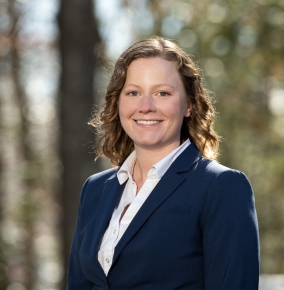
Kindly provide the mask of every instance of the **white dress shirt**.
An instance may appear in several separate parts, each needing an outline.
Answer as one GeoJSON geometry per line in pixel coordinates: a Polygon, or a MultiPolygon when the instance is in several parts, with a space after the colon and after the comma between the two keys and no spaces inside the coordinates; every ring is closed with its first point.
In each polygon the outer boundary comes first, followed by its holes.
{"type": "Polygon", "coordinates": [[[125,161],[117,173],[117,177],[121,185],[128,179],[118,206],[113,213],[108,227],[103,237],[98,254],[98,259],[106,275],[107,275],[112,263],[115,248],[121,238],[129,225],[143,204],[159,181],[177,157],[190,145],[190,141],[187,139],[184,143],[170,153],[165,157],[155,164],[152,167],[148,172],[147,178],[137,195],[137,186],[132,177],[133,167],[136,160],[136,153],[134,150],[125,161]],[[120,220],[121,215],[124,209],[128,204],[129,206],[124,215],[120,220]]]}

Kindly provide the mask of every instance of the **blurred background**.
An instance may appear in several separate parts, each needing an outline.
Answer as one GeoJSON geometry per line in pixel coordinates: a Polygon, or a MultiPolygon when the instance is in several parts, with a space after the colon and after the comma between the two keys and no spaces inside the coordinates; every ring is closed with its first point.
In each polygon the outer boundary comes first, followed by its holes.
{"type": "Polygon", "coordinates": [[[261,266],[262,280],[266,277],[282,286],[272,289],[284,289],[281,276],[284,272],[284,0],[278,0],[123,0],[0,0],[0,220],[0,290],[64,290],[69,251],[73,233],[81,187],[87,176],[111,166],[108,161],[94,161],[94,134],[87,124],[92,112],[100,105],[113,64],[120,53],[135,41],[146,36],[159,35],[175,40],[199,65],[207,87],[216,101],[215,106],[219,113],[216,124],[217,131],[223,138],[221,145],[219,162],[245,172],[254,187],[259,223],[261,246],[261,266]]]}

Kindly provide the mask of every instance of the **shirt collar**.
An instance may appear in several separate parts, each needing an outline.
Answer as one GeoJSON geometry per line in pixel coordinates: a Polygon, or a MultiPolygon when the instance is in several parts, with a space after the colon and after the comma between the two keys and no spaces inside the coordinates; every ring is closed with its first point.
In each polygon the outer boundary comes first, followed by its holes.
{"type": "Polygon", "coordinates": [[[119,181],[120,184],[123,184],[129,177],[132,181],[132,175],[133,167],[135,163],[136,159],[136,151],[134,150],[127,158],[124,162],[120,168],[117,173],[117,177],[119,181]]]}
{"type": "Polygon", "coordinates": [[[165,173],[178,156],[190,145],[191,142],[188,138],[186,141],[177,148],[170,153],[158,162],[152,166],[157,170],[158,177],[161,178],[165,173]]]}
{"type": "MultiPolygon", "coordinates": [[[[153,165],[152,169],[149,170],[148,175],[149,178],[158,178],[160,179],[165,173],[178,156],[188,147],[191,143],[189,139],[188,138],[185,142],[162,159],[155,164],[153,165]]],[[[135,163],[136,159],[136,151],[133,151],[124,162],[120,168],[117,173],[117,177],[120,184],[123,184],[129,177],[132,181],[132,175],[133,167],[135,163]]]]}

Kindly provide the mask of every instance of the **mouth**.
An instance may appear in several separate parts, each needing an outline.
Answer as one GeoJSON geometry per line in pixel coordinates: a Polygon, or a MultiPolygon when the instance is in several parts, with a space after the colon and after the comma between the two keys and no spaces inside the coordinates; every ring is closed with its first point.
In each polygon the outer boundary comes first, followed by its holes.
{"type": "Polygon", "coordinates": [[[154,120],[136,120],[137,123],[141,125],[151,125],[158,124],[162,121],[154,120]]]}

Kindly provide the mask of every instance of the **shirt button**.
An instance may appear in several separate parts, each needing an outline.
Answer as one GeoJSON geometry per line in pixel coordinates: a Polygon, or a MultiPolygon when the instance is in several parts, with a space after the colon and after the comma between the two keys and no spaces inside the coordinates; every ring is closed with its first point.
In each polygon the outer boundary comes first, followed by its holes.
{"type": "Polygon", "coordinates": [[[109,263],[110,262],[109,258],[106,258],[106,262],[109,263]]]}
{"type": "Polygon", "coordinates": [[[116,229],[114,229],[113,232],[114,235],[116,233],[116,229]]]}

